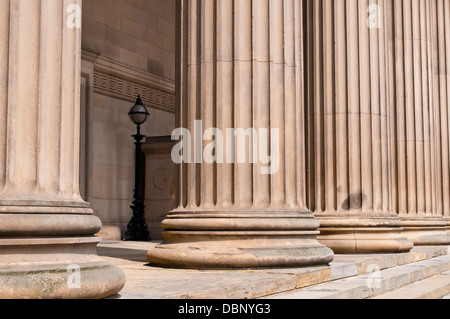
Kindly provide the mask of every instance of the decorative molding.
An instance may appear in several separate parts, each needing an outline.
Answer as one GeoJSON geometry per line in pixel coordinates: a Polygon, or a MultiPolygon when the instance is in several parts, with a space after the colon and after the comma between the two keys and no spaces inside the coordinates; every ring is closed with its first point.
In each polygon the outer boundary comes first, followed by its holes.
{"type": "Polygon", "coordinates": [[[158,109],[172,113],[175,113],[175,94],[166,90],[154,87],[153,85],[117,73],[95,67],[94,69],[93,82],[94,92],[108,95],[127,100],[127,101],[134,102],[139,93],[143,102],[149,107],[158,109]]]}
{"type": "Polygon", "coordinates": [[[82,54],[82,60],[89,61],[87,62],[95,63],[100,54],[100,52],[87,48],[83,47],[81,52],[82,54]]]}
{"type": "Polygon", "coordinates": [[[82,51],[82,60],[93,64],[93,87],[94,93],[101,94],[124,100],[131,103],[135,102],[137,95],[140,94],[142,100],[148,107],[165,111],[171,113],[175,113],[175,81],[158,76],[131,66],[102,56],[100,52],[83,46],[82,51]]]}

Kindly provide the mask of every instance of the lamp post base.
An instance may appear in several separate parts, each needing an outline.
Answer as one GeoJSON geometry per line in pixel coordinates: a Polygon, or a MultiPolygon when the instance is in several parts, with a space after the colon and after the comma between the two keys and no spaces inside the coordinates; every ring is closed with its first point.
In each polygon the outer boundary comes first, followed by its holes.
{"type": "Polygon", "coordinates": [[[128,226],[127,231],[125,235],[125,241],[151,241],[150,234],[148,230],[148,226],[146,222],[144,212],[132,207],[133,211],[133,217],[128,226]]]}

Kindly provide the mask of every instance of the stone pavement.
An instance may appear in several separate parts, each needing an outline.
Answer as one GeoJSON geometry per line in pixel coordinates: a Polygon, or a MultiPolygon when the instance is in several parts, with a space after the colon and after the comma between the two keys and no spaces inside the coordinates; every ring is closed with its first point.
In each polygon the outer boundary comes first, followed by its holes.
{"type": "Polygon", "coordinates": [[[120,242],[104,241],[98,247],[98,254],[122,269],[127,279],[124,289],[114,298],[127,299],[255,299],[262,298],[285,299],[319,299],[323,298],[340,299],[359,299],[376,297],[389,299],[448,298],[443,296],[450,294],[450,247],[445,246],[429,247],[415,247],[411,253],[374,255],[338,255],[330,266],[290,269],[240,270],[224,271],[164,269],[149,265],[146,258],[146,252],[157,243],[120,242]]]}

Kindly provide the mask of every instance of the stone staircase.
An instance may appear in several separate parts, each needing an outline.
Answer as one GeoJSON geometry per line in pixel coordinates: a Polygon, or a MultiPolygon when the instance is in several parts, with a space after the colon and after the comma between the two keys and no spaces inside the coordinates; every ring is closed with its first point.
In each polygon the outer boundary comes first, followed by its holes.
{"type": "Polygon", "coordinates": [[[422,260],[412,260],[398,263],[397,265],[383,266],[374,259],[371,265],[365,264],[368,270],[363,273],[355,271],[352,276],[349,272],[349,266],[344,263],[336,263],[331,265],[337,275],[332,281],[319,284],[267,297],[265,299],[450,299],[450,248],[447,253],[435,251],[435,256],[429,256],[422,260]]]}
{"type": "Polygon", "coordinates": [[[412,299],[421,298],[450,299],[450,246],[415,247],[411,252],[398,254],[342,255],[336,255],[334,260],[330,265],[314,267],[281,269],[237,270],[188,270],[152,267],[148,262],[146,256],[149,247],[158,243],[114,242],[103,241],[98,248],[99,255],[124,271],[127,278],[125,288],[113,299],[322,299],[373,299],[377,298],[412,299]]]}

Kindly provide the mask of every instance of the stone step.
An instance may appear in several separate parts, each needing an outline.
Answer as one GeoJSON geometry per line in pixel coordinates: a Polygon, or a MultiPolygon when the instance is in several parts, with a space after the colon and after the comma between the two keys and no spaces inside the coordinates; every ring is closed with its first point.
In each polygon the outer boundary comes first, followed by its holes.
{"type": "MultiPolygon", "coordinates": [[[[368,269],[369,273],[332,281],[301,289],[266,297],[268,299],[366,299],[378,296],[426,279],[442,275],[450,270],[450,255],[447,255],[438,257],[381,270],[384,269],[378,264],[369,265],[368,269]]],[[[439,298],[446,294],[445,289],[439,298]]]]}
{"type": "Polygon", "coordinates": [[[425,246],[415,247],[410,253],[394,254],[347,255],[336,255],[334,261],[328,266],[299,268],[279,269],[206,270],[163,269],[149,265],[146,256],[147,252],[151,246],[157,245],[159,243],[127,242],[113,242],[103,241],[98,247],[98,253],[106,260],[122,269],[126,273],[127,281],[125,287],[115,299],[256,299],[292,291],[344,279],[363,275],[377,267],[383,270],[448,255],[450,251],[446,246],[425,246]]]}
{"type": "Polygon", "coordinates": [[[439,275],[410,284],[393,291],[388,292],[371,299],[440,299],[444,297],[450,293],[450,271],[439,275]]]}

